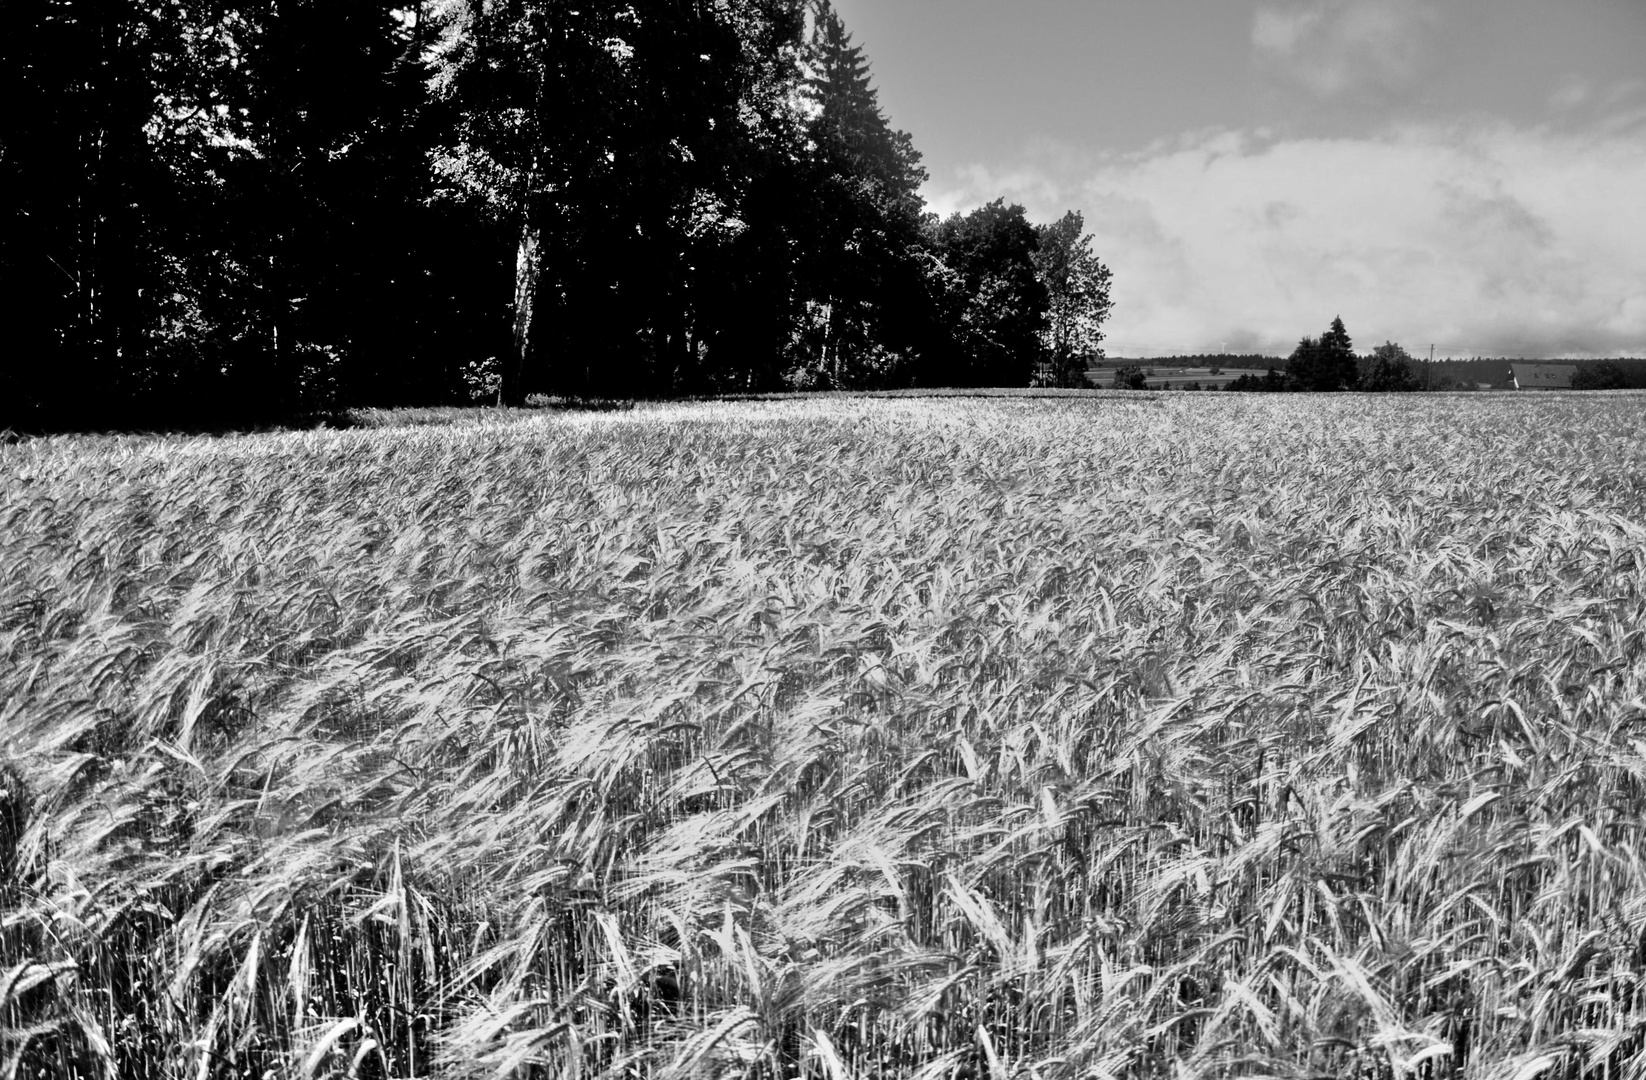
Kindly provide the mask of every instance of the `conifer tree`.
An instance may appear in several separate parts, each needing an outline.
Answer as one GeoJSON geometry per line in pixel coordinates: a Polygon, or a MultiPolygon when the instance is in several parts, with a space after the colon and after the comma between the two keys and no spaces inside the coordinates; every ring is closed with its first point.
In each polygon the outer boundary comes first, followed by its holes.
{"type": "Polygon", "coordinates": [[[1337,316],[1325,334],[1318,338],[1303,337],[1288,360],[1286,370],[1288,381],[1294,389],[1315,392],[1327,392],[1356,389],[1359,379],[1358,362],[1353,352],[1352,343],[1341,318],[1337,316]]]}
{"type": "Polygon", "coordinates": [[[908,358],[919,349],[925,310],[920,228],[923,206],[917,190],[927,177],[908,133],[894,130],[881,109],[862,47],[856,44],[828,0],[813,0],[810,11],[812,27],[802,62],[810,153],[795,210],[804,217],[794,223],[801,240],[795,283],[799,302],[793,361],[800,377],[816,385],[874,385],[909,378],[908,358]]]}
{"type": "Polygon", "coordinates": [[[907,132],[894,130],[881,109],[862,46],[856,44],[828,0],[814,0],[813,27],[806,55],[806,91],[815,113],[809,131],[823,158],[844,174],[873,184],[881,201],[903,204],[901,209],[919,211],[918,189],[928,176],[920,163],[921,157],[907,132]]]}
{"type": "Polygon", "coordinates": [[[1320,356],[1317,372],[1316,388],[1330,391],[1355,389],[1358,384],[1358,363],[1353,350],[1352,342],[1340,317],[1334,317],[1329,329],[1320,339],[1320,356]]]}

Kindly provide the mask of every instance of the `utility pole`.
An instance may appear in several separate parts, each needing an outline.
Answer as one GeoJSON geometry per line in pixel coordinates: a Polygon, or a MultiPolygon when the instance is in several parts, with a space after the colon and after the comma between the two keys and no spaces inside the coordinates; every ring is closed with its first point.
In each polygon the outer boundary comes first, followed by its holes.
{"type": "Polygon", "coordinates": [[[1434,344],[1431,344],[1429,359],[1425,369],[1425,391],[1429,390],[1431,385],[1432,367],[1434,360],[1434,344]]]}

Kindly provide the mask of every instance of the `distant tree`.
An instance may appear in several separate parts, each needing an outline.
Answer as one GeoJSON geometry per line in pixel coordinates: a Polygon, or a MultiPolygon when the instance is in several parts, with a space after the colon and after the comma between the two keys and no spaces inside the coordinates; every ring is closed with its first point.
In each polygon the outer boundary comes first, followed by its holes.
{"type": "Polygon", "coordinates": [[[1036,227],[1038,249],[1030,255],[1037,276],[1047,293],[1049,306],[1042,338],[1048,368],[1046,382],[1059,387],[1081,387],[1087,385],[1085,371],[1090,360],[1102,358],[1103,325],[1112,307],[1110,296],[1111,273],[1092,251],[1093,237],[1084,234],[1083,216],[1071,210],[1058,221],[1036,227]]]}
{"type": "Polygon", "coordinates": [[[1602,390],[1621,389],[1629,386],[1628,376],[1620,365],[1610,360],[1604,360],[1598,362],[1579,365],[1573,374],[1571,386],[1575,390],[1602,390]]]}
{"type": "Polygon", "coordinates": [[[1352,342],[1340,317],[1334,319],[1328,331],[1319,338],[1303,337],[1287,362],[1286,374],[1295,389],[1314,392],[1327,392],[1356,389],[1359,378],[1358,363],[1353,352],[1352,342]]]}
{"type": "Polygon", "coordinates": [[[1362,367],[1360,389],[1375,392],[1404,392],[1417,390],[1419,385],[1414,372],[1415,361],[1400,345],[1387,341],[1384,346],[1379,346],[1366,359],[1362,367]]]}
{"type": "Polygon", "coordinates": [[[1322,363],[1320,373],[1324,382],[1330,384],[1323,388],[1333,390],[1351,390],[1357,387],[1359,378],[1358,365],[1351,340],[1340,317],[1334,317],[1329,330],[1320,339],[1322,363]]]}
{"type": "Polygon", "coordinates": [[[1313,337],[1303,336],[1286,361],[1285,374],[1288,381],[1294,388],[1301,390],[1313,390],[1320,381],[1321,355],[1320,340],[1313,337]]]}
{"type": "Polygon", "coordinates": [[[1224,390],[1238,392],[1263,392],[1270,393],[1283,392],[1296,388],[1290,376],[1277,370],[1274,366],[1270,365],[1265,375],[1261,377],[1245,374],[1227,384],[1224,390]]]}
{"type": "Polygon", "coordinates": [[[1140,366],[1126,365],[1116,369],[1113,379],[1112,388],[1118,390],[1146,390],[1148,386],[1145,372],[1140,366]]]}
{"type": "Polygon", "coordinates": [[[947,382],[960,386],[1028,386],[1041,349],[1049,297],[1032,264],[1038,245],[1036,230],[1026,219],[1024,208],[998,199],[963,216],[958,213],[943,221],[930,220],[927,242],[935,258],[930,270],[931,287],[950,337],[947,382]]]}

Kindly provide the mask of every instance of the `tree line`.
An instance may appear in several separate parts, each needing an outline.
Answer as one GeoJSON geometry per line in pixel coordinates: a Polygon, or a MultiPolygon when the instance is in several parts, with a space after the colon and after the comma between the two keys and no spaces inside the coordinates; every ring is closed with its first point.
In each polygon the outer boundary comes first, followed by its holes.
{"type": "MultiPolygon", "coordinates": [[[[1356,390],[1366,392],[1407,392],[1421,390],[1472,390],[1481,385],[1506,385],[1511,358],[1476,358],[1425,363],[1411,356],[1401,345],[1389,341],[1367,354],[1357,356],[1340,316],[1320,337],[1303,337],[1289,357],[1280,364],[1270,363],[1264,376],[1244,375],[1226,385],[1225,389],[1240,392],[1323,392],[1356,390]]],[[[1536,361],[1572,366],[1571,388],[1577,390],[1646,389],[1646,361],[1626,359],[1536,361]]]]}
{"type": "Polygon", "coordinates": [[[1341,317],[1335,317],[1328,329],[1318,337],[1304,336],[1280,369],[1271,365],[1263,376],[1246,374],[1230,382],[1224,389],[1239,392],[1327,392],[1355,390],[1373,392],[1408,392],[1423,389],[1417,361],[1399,344],[1387,342],[1364,356],[1358,356],[1341,317]]]}
{"type": "Polygon", "coordinates": [[[1101,343],[1111,281],[1076,213],[1042,225],[1002,200],[941,220],[921,202],[922,157],[880,107],[865,55],[826,0],[659,0],[642,6],[608,0],[180,0],[135,4],[15,0],[0,45],[0,82],[9,98],[0,133],[0,182],[13,196],[0,221],[0,285],[15,307],[0,397],[18,417],[281,413],[356,404],[440,403],[468,397],[625,396],[931,385],[1078,385],[1101,343]]]}

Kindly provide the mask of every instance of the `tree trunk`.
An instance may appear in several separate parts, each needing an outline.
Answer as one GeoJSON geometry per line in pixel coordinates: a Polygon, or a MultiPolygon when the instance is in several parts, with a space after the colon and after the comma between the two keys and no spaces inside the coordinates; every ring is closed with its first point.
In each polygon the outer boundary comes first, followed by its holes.
{"type": "Polygon", "coordinates": [[[541,229],[529,216],[522,228],[517,253],[514,306],[513,353],[504,388],[505,397],[512,404],[521,404],[525,398],[524,386],[532,349],[535,326],[535,314],[542,268],[540,253],[541,229]]]}

